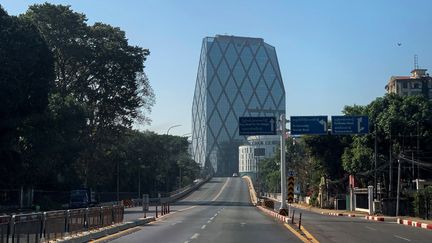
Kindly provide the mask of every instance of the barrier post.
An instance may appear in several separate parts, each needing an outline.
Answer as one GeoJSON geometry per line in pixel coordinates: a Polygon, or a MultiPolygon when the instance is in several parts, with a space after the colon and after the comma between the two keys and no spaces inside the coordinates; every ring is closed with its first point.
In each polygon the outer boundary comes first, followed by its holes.
{"type": "Polygon", "coordinates": [[[44,242],[45,240],[46,219],[47,212],[43,212],[42,216],[41,231],[41,239],[40,237],[41,242],[44,242]]]}
{"type": "Polygon", "coordinates": [[[299,230],[301,230],[301,223],[302,213],[300,213],[299,218],[299,230]]]}
{"type": "Polygon", "coordinates": [[[292,219],[292,224],[296,223],[294,221],[295,214],[295,210],[293,210],[292,219]]]}
{"type": "Polygon", "coordinates": [[[15,219],[16,215],[12,215],[10,223],[10,235],[13,243],[14,241],[15,243],[15,219]]]}
{"type": "Polygon", "coordinates": [[[158,209],[157,202],[155,208],[156,206],[155,211],[156,214],[155,217],[158,218],[158,209]]]}
{"type": "Polygon", "coordinates": [[[142,203],[144,215],[144,218],[146,218],[147,209],[148,211],[149,209],[149,195],[147,194],[143,194],[142,197],[142,203]]]}
{"type": "Polygon", "coordinates": [[[67,236],[69,232],[69,223],[70,219],[69,221],[70,215],[70,210],[66,210],[65,225],[65,235],[67,236]]]}

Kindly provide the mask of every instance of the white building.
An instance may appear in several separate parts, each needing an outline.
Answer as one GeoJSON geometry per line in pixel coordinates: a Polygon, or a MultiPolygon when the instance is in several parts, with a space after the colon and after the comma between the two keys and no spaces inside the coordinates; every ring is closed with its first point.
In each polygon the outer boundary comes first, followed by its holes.
{"type": "Polygon", "coordinates": [[[239,146],[239,172],[240,176],[248,175],[255,179],[258,171],[258,165],[260,160],[267,158],[273,157],[276,152],[276,148],[280,142],[280,136],[275,135],[273,136],[249,136],[247,139],[248,144],[246,145],[239,146]]]}

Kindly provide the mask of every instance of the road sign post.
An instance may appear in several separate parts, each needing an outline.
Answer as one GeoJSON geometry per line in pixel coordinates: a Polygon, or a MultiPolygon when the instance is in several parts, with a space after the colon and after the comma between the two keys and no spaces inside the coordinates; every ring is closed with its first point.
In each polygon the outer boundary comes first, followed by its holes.
{"type": "Polygon", "coordinates": [[[239,117],[239,135],[243,136],[260,135],[276,135],[276,121],[275,117],[239,117]]]}
{"type": "Polygon", "coordinates": [[[289,176],[288,179],[287,192],[288,190],[287,197],[288,203],[290,203],[290,204],[294,202],[294,186],[295,180],[294,176],[289,176]]]}
{"type": "Polygon", "coordinates": [[[327,116],[291,116],[290,119],[291,131],[291,135],[326,135],[327,133],[327,124],[328,124],[327,120],[327,116]]]}
{"type": "Polygon", "coordinates": [[[288,214],[287,210],[286,197],[286,166],[285,162],[286,158],[285,153],[285,143],[286,125],[286,121],[285,114],[281,114],[280,118],[281,134],[281,140],[280,138],[281,143],[280,148],[281,146],[280,152],[281,150],[281,166],[280,164],[281,172],[281,205],[279,210],[279,214],[286,215],[288,214]]]}

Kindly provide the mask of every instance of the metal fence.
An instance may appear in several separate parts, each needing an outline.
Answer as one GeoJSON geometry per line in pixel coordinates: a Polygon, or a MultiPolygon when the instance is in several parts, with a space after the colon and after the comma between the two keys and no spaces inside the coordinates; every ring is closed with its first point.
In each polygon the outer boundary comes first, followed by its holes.
{"type": "Polygon", "coordinates": [[[40,242],[45,241],[49,241],[61,238],[67,235],[73,235],[85,231],[99,228],[122,222],[124,215],[124,207],[116,205],[109,207],[99,207],[79,209],[55,211],[50,211],[42,213],[21,214],[9,216],[0,216],[0,243],[40,242]]]}
{"type": "Polygon", "coordinates": [[[9,225],[11,220],[11,216],[0,216],[0,243],[5,243],[8,241],[9,231],[10,230],[9,225]]]}

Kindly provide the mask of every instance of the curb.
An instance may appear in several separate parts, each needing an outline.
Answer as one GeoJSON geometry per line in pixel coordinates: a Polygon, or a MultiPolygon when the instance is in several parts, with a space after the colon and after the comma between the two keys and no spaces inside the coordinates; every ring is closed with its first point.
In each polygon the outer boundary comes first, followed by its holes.
{"type": "Polygon", "coordinates": [[[432,224],[422,223],[410,220],[405,220],[398,218],[397,219],[397,223],[409,226],[422,228],[424,229],[428,229],[432,230],[432,224]]]}
{"type": "Polygon", "coordinates": [[[384,221],[384,217],[376,216],[365,216],[365,219],[370,220],[378,221],[382,221],[382,222],[384,221]]]}
{"type": "Polygon", "coordinates": [[[243,176],[242,178],[246,180],[249,188],[249,192],[251,201],[254,206],[256,206],[258,202],[258,198],[257,198],[255,189],[254,188],[253,183],[250,177],[248,176],[243,176]]]}
{"type": "Polygon", "coordinates": [[[88,242],[95,239],[101,238],[107,236],[138,226],[147,224],[156,220],[153,216],[149,218],[141,218],[135,221],[131,222],[126,222],[124,223],[106,227],[99,230],[94,231],[90,232],[84,232],[83,235],[80,235],[72,238],[60,240],[57,240],[57,242],[74,243],[79,243],[88,242]]]}
{"type": "Polygon", "coordinates": [[[286,223],[283,225],[287,228],[298,237],[301,241],[306,242],[314,242],[312,243],[319,242],[319,241],[307,231],[304,227],[305,226],[301,226],[302,230],[297,230],[292,227],[293,226],[289,224],[290,217],[281,215],[278,213],[261,206],[257,206],[258,210],[259,209],[270,216],[275,218],[279,220],[280,221],[286,223]]]}
{"type": "MultiPolygon", "coordinates": [[[[328,213],[328,215],[335,216],[339,216],[352,217],[356,217],[356,216],[355,214],[351,214],[337,213],[328,213]]],[[[324,215],[325,213],[326,212],[322,212],[320,213],[324,215]]]]}

